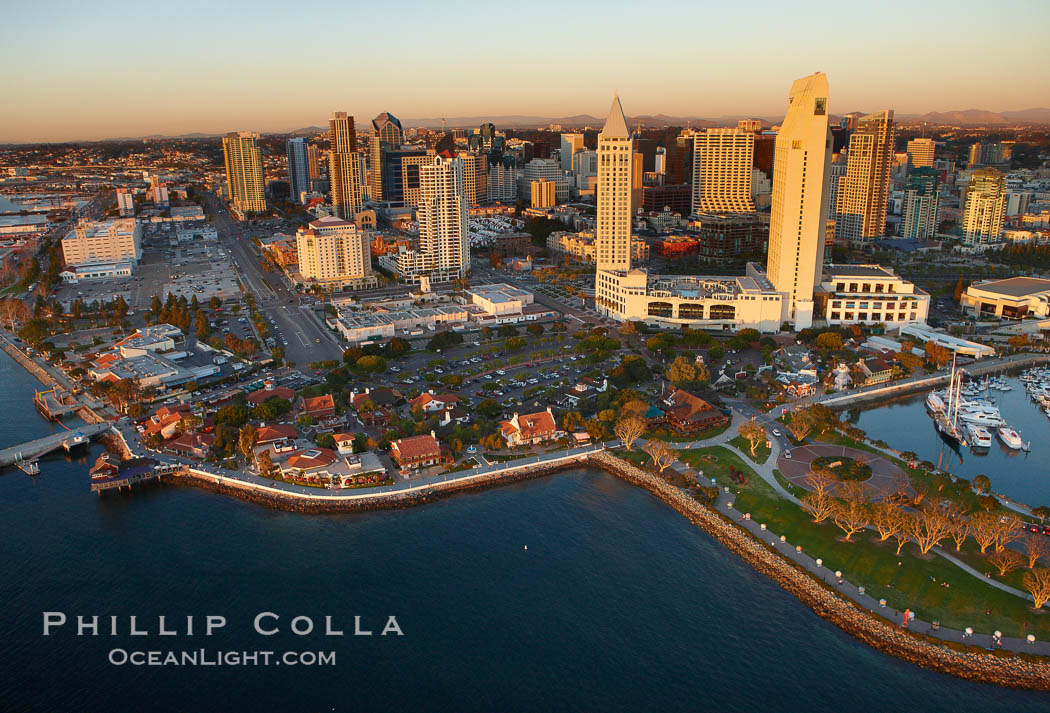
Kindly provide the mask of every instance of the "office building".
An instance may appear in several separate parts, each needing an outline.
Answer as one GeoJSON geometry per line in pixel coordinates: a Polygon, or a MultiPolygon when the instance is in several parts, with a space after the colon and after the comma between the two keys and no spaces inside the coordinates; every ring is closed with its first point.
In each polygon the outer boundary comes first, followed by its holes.
{"type": "Polygon", "coordinates": [[[517,173],[514,168],[506,166],[501,162],[488,166],[488,188],[487,195],[489,201],[507,203],[515,201],[517,197],[517,173]]]}
{"type": "Polygon", "coordinates": [[[939,173],[930,166],[922,166],[913,169],[907,180],[903,205],[901,229],[904,239],[931,240],[935,237],[939,223],[939,173]]]}
{"type": "Polygon", "coordinates": [[[990,165],[994,166],[1008,161],[1008,151],[1000,141],[983,141],[971,145],[969,153],[969,167],[986,166],[990,165]]]}
{"type": "Polygon", "coordinates": [[[308,228],[297,231],[296,240],[299,273],[306,282],[358,289],[377,287],[377,279],[371,267],[368,233],[358,229],[354,223],[332,216],[310,222],[308,228]]]}
{"type": "Polygon", "coordinates": [[[496,136],[495,126],[491,123],[484,123],[468,138],[468,144],[470,151],[485,154],[489,154],[495,151],[501,151],[504,144],[503,137],[496,136]]]}
{"type": "Polygon", "coordinates": [[[396,148],[381,150],[381,179],[382,203],[394,207],[403,207],[409,204],[406,200],[406,189],[412,201],[418,201],[419,176],[418,171],[419,162],[429,156],[433,157],[433,148],[404,146],[396,148]],[[406,176],[406,168],[410,169],[406,176]]]}
{"type": "Polygon", "coordinates": [[[821,312],[829,327],[854,324],[883,324],[888,329],[894,330],[907,325],[926,324],[931,296],[894,273],[878,265],[830,265],[825,269],[821,286],[821,312]]]}
{"type": "Polygon", "coordinates": [[[596,151],[586,149],[578,151],[574,154],[572,167],[574,184],[577,192],[592,193],[596,187],[598,168],[598,156],[596,151]]]}
{"type": "Polygon", "coordinates": [[[531,189],[530,193],[531,197],[530,207],[535,208],[549,208],[557,205],[556,190],[555,182],[544,179],[539,179],[531,183],[531,189]]]}
{"type": "Polygon", "coordinates": [[[906,151],[908,155],[911,168],[932,167],[934,162],[936,142],[932,139],[926,138],[916,138],[908,141],[906,151]]]}
{"type": "Polygon", "coordinates": [[[329,122],[330,130],[329,172],[331,186],[331,200],[333,211],[336,216],[345,220],[352,219],[362,204],[362,165],[361,156],[357,149],[357,140],[353,117],[344,112],[334,112],[329,122]]]}
{"type": "Polygon", "coordinates": [[[523,197],[530,195],[531,186],[533,182],[541,179],[551,181],[555,183],[558,202],[567,202],[569,198],[569,189],[567,180],[559,162],[553,159],[545,158],[535,158],[527,163],[523,168],[520,180],[519,191],[523,197]]]}
{"type": "Polygon", "coordinates": [[[754,133],[758,133],[762,130],[763,122],[761,119],[753,118],[745,119],[738,120],[738,130],[754,133]]]}
{"type": "Polygon", "coordinates": [[[291,199],[295,202],[301,202],[303,194],[312,192],[307,142],[305,138],[300,137],[291,139],[286,142],[286,155],[288,167],[288,180],[291,199]]]}
{"type": "Polygon", "coordinates": [[[892,109],[858,118],[849,142],[846,175],[839,180],[835,216],[837,241],[848,243],[854,247],[863,247],[884,236],[886,231],[886,220],[891,170],[893,166],[895,130],[892,109]]]}
{"type": "Polygon", "coordinates": [[[227,185],[227,195],[235,211],[242,214],[266,212],[265,183],[261,153],[258,143],[259,134],[252,132],[232,132],[223,137],[223,144],[227,185]]]}
{"type": "Polygon", "coordinates": [[[73,266],[100,265],[137,262],[141,256],[141,246],[142,226],[133,218],[120,218],[101,221],[80,220],[62,240],[63,259],[66,265],[73,266]]]}
{"type": "Polygon", "coordinates": [[[764,258],[767,248],[769,233],[769,215],[753,212],[747,213],[721,212],[723,213],[699,213],[692,223],[694,232],[689,234],[697,239],[697,253],[699,261],[710,264],[725,264],[746,260],[760,260],[764,258]]]}
{"type": "Polygon", "coordinates": [[[826,184],[830,159],[831,137],[828,125],[828,82],[824,73],[818,73],[794,81],[790,92],[787,113],[776,138],[767,275],[775,290],[782,295],[782,321],[791,321],[798,330],[812,325],[814,289],[821,277],[827,211],[823,193],[826,184]]]}
{"type": "MultiPolygon", "coordinates": [[[[400,174],[401,178],[400,185],[401,198],[399,205],[413,208],[418,207],[422,198],[421,166],[431,163],[434,155],[434,149],[428,149],[406,155],[399,151],[389,155],[400,155],[400,174]]],[[[392,190],[388,192],[392,196],[397,195],[397,190],[392,190]]],[[[397,172],[391,171],[392,176],[397,172]]]]}
{"type": "Polygon", "coordinates": [[[693,135],[693,190],[692,213],[716,211],[747,212],[755,210],[752,198],[752,178],[754,133],[742,129],[724,128],[702,129],[693,135]]]}
{"type": "Polygon", "coordinates": [[[120,217],[134,217],[135,213],[134,195],[127,189],[122,188],[116,190],[117,206],[120,217]]]}
{"type": "Polygon", "coordinates": [[[307,149],[307,160],[308,174],[311,184],[311,190],[316,190],[317,187],[315,182],[319,181],[321,177],[318,146],[312,144],[308,144],[307,149]]]}
{"type": "Polygon", "coordinates": [[[384,195],[384,188],[383,171],[384,163],[383,156],[384,152],[400,148],[404,141],[404,134],[402,126],[399,120],[387,111],[375,116],[371,123],[371,132],[369,138],[369,172],[370,194],[372,201],[378,203],[388,200],[384,195]]]}
{"type": "Polygon", "coordinates": [[[476,206],[487,202],[488,188],[488,161],[485,155],[473,152],[459,152],[459,158],[464,162],[464,180],[467,199],[469,205],[476,206]]]}
{"type": "Polygon", "coordinates": [[[1000,241],[1005,217],[1006,199],[1005,192],[1006,188],[1004,175],[996,169],[986,168],[977,170],[972,174],[966,191],[962,222],[963,241],[965,248],[972,252],[982,252],[1000,241]]]}
{"type": "Polygon", "coordinates": [[[632,220],[632,195],[635,157],[632,136],[628,128],[619,98],[615,96],[603,129],[599,134],[597,151],[599,164],[598,179],[596,234],[597,258],[596,264],[598,273],[609,270],[626,272],[630,270],[630,247],[632,220]]]}
{"type": "Polygon", "coordinates": [[[577,133],[562,133],[561,138],[560,157],[561,167],[563,171],[569,171],[573,170],[573,159],[576,153],[584,150],[584,135],[577,133]]]}

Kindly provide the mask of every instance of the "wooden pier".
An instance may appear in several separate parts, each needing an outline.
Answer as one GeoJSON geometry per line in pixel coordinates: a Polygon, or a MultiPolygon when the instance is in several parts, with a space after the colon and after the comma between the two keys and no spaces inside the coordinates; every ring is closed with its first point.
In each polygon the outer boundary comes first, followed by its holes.
{"type": "Polygon", "coordinates": [[[84,407],[75,397],[57,389],[57,387],[46,391],[37,391],[34,398],[34,403],[39,411],[49,420],[57,420],[84,407]]]}

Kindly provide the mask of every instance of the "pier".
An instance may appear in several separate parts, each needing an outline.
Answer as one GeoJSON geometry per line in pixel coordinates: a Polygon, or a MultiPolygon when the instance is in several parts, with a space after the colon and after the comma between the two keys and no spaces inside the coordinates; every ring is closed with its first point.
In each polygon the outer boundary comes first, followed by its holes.
{"type": "Polygon", "coordinates": [[[58,420],[62,417],[75,412],[84,407],[73,396],[57,389],[57,387],[46,391],[36,391],[34,399],[34,403],[41,414],[50,420],[58,420]]]}
{"type": "MultiPolygon", "coordinates": [[[[68,444],[74,439],[75,433],[81,434],[84,438],[89,440],[93,437],[110,430],[111,424],[105,423],[86,424],[79,427],[74,431],[67,430],[49,435],[38,439],[0,450],[0,467],[15,465],[27,473],[26,468],[34,466],[37,459],[55,450],[62,448],[69,448],[68,444]]],[[[38,466],[35,472],[40,472],[38,466]]]]}

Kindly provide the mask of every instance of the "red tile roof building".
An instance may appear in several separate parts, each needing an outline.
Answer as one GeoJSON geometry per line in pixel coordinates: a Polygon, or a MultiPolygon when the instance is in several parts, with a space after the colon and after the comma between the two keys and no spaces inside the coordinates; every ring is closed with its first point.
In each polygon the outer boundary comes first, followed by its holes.
{"type": "Polygon", "coordinates": [[[549,407],[547,410],[536,413],[523,415],[514,414],[512,420],[501,422],[501,434],[508,447],[514,447],[520,445],[531,445],[557,439],[562,437],[566,434],[558,428],[552,412],[549,407]]]}
{"type": "Polygon", "coordinates": [[[415,436],[399,439],[391,443],[390,450],[391,458],[403,469],[418,468],[435,465],[446,459],[436,437],[432,434],[415,436]]]}
{"type": "Polygon", "coordinates": [[[317,397],[304,399],[302,404],[301,413],[316,419],[326,418],[335,414],[335,405],[334,400],[331,394],[327,394],[317,397]]]}
{"type": "Polygon", "coordinates": [[[664,408],[667,424],[678,433],[695,433],[721,427],[728,424],[729,418],[720,411],[704,400],[679,388],[664,400],[664,408]]]}

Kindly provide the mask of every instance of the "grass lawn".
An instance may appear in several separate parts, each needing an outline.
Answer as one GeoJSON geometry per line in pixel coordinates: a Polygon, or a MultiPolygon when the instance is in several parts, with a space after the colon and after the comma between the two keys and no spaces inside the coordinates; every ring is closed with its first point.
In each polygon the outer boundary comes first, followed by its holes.
{"type": "MultiPolygon", "coordinates": [[[[1031,633],[1042,639],[1050,636],[1050,611],[1034,612],[1030,604],[1013,595],[996,589],[964,572],[939,556],[920,557],[915,544],[906,544],[900,557],[895,554],[896,544],[893,539],[880,543],[875,532],[867,531],[856,534],[850,542],[842,541],[842,531],[829,521],[817,526],[801,508],[778,497],[769,485],[755,475],[745,487],[726,481],[737,494],[733,509],[751,513],[752,519],[768,525],[769,529],[813,556],[822,558],[829,573],[839,569],[849,581],[866,587],[868,593],[877,598],[885,598],[890,606],[900,609],[911,608],[920,618],[938,620],[942,625],[960,629],[971,626],[977,631],[987,633],[999,629],[1009,636],[1021,636],[1031,633]]],[[[954,551],[954,545],[947,542],[949,551],[954,551]]],[[[988,567],[978,567],[978,571],[985,571],[988,567]]]]}
{"type": "Polygon", "coordinates": [[[741,436],[737,436],[728,442],[745,454],[751,461],[761,464],[765,463],[771,453],[771,449],[766,445],[766,441],[759,443],[755,449],[755,454],[753,457],[750,452],[751,444],[747,439],[741,436]]]}
{"type": "Polygon", "coordinates": [[[645,434],[644,439],[655,438],[668,442],[690,442],[712,438],[723,433],[729,428],[729,423],[724,426],[692,434],[679,434],[662,427],[650,431],[645,434]]]}

